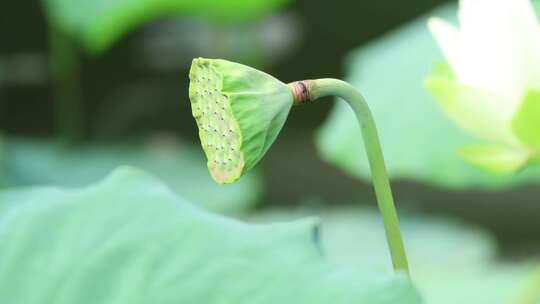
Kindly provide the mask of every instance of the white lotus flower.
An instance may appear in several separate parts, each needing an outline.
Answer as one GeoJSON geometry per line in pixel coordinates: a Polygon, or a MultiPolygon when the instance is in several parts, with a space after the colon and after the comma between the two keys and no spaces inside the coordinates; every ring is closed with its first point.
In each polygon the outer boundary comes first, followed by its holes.
{"type": "Polygon", "coordinates": [[[463,149],[461,154],[470,161],[485,168],[500,171],[515,171],[536,157],[540,148],[540,27],[534,10],[529,0],[460,0],[458,13],[459,29],[443,20],[434,17],[428,21],[428,25],[447,59],[451,71],[435,72],[429,77],[426,83],[429,90],[441,104],[447,113],[457,124],[470,133],[495,145],[463,149]]]}

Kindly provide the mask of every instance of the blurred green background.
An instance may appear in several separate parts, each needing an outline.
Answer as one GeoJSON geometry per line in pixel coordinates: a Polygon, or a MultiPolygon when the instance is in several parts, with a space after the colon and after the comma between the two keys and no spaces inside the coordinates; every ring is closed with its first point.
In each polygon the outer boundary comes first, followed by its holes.
{"type": "MultiPolygon", "coordinates": [[[[269,72],[285,82],[314,77],[347,78],[346,56],[438,6],[445,1],[421,0],[402,2],[384,1],[341,1],[337,3],[325,1],[274,1],[274,7],[261,9],[260,13],[237,19],[208,16],[196,11],[157,13],[128,31],[105,49],[97,52],[78,41],[91,39],[79,34],[65,33],[65,41],[75,54],[60,54],[61,58],[75,57],[79,67],[70,78],[78,91],[62,93],[49,69],[51,53],[49,38],[53,30],[54,17],[47,19],[47,9],[52,10],[63,1],[21,1],[5,4],[0,14],[0,129],[3,135],[1,155],[4,173],[2,179],[20,182],[57,181],[63,178],[39,177],[48,174],[66,175],[65,180],[76,179],[66,166],[61,173],[59,165],[66,157],[35,159],[43,155],[37,142],[24,142],[25,138],[48,140],[60,134],[55,96],[66,94],[80,98],[80,139],[75,145],[123,145],[134,142],[141,146],[154,142],[175,141],[194,144],[191,153],[198,154],[196,127],[190,113],[187,91],[190,59],[196,56],[221,57],[250,64],[269,72]],[[39,171],[32,161],[46,167],[39,171]]],[[[369,184],[355,180],[329,164],[321,161],[314,144],[314,131],[321,126],[333,105],[330,99],[315,105],[294,109],[279,139],[259,167],[262,196],[255,196],[259,209],[274,205],[295,206],[304,201],[321,199],[331,205],[358,201],[373,202],[373,193],[369,184]]],[[[461,191],[401,179],[394,182],[396,198],[400,208],[456,217],[491,230],[503,247],[524,255],[537,249],[540,218],[537,198],[540,192],[534,184],[496,191],[469,190],[461,191]]],[[[125,155],[118,151],[103,151],[87,166],[94,168],[105,158],[122,159],[125,155]]],[[[186,166],[178,165],[177,171],[186,171],[186,166]]],[[[200,179],[211,179],[199,171],[200,179]]],[[[194,167],[205,165],[200,160],[194,167]]],[[[363,151],[354,151],[360,157],[363,151]]]]}
{"type": "MultiPolygon", "coordinates": [[[[275,1],[228,1],[120,0],[112,1],[26,0],[5,3],[0,11],[0,184],[4,187],[37,184],[85,185],[98,179],[118,165],[128,163],[152,172],[180,194],[213,210],[230,213],[277,208],[307,208],[336,207],[350,204],[375,206],[373,192],[361,165],[349,167],[347,156],[337,157],[339,145],[347,144],[345,119],[332,111],[332,121],[325,122],[335,103],[330,99],[294,109],[281,135],[255,172],[240,183],[225,189],[214,184],[206,170],[188,100],[188,72],[191,59],[198,56],[230,59],[263,69],[285,82],[309,78],[331,77],[348,79],[366,94],[380,129],[390,173],[396,177],[392,183],[400,212],[449,218],[478,227],[489,233],[495,241],[498,257],[513,261],[533,256],[540,248],[540,191],[536,171],[516,177],[492,178],[466,167],[444,142],[448,132],[460,133],[439,114],[419,110],[422,105],[414,100],[428,100],[422,93],[422,75],[426,75],[433,61],[442,58],[426,31],[423,20],[413,21],[439,7],[437,14],[455,16],[455,5],[439,8],[447,2],[435,0],[389,1],[325,1],[319,0],[275,1]],[[425,168],[403,165],[416,162],[415,150],[425,168]],[[438,158],[441,152],[429,145],[445,148],[449,152],[438,158]]],[[[362,155],[364,151],[348,149],[349,153],[362,155]]]]}

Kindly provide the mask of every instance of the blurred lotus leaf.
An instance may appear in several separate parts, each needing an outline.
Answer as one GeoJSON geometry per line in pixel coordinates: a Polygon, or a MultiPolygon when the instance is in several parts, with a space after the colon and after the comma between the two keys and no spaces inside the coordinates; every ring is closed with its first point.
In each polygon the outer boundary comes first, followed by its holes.
{"type": "Polygon", "coordinates": [[[53,26],[73,36],[91,53],[98,53],[105,50],[121,37],[141,24],[151,21],[161,16],[187,15],[204,17],[216,22],[228,22],[245,20],[262,16],[286,4],[289,0],[150,0],[42,0],[48,17],[53,26]]]}
{"type": "MultiPolygon", "coordinates": [[[[423,87],[423,81],[430,72],[433,63],[444,58],[426,26],[427,16],[439,16],[447,20],[456,20],[456,4],[447,4],[396,31],[352,53],[347,62],[350,82],[361,90],[369,102],[379,129],[388,171],[392,178],[416,181],[457,190],[477,189],[490,190],[498,190],[522,184],[540,181],[540,168],[530,168],[513,175],[495,175],[485,172],[466,163],[456,152],[460,147],[480,144],[479,140],[474,139],[453,124],[429,95],[423,87]]],[[[317,133],[316,140],[318,149],[324,159],[342,169],[352,176],[364,179],[370,179],[368,163],[365,155],[359,127],[352,111],[342,102],[338,102],[324,125],[317,133]]]]}
{"type": "Polygon", "coordinates": [[[54,142],[5,138],[3,145],[0,149],[1,161],[3,169],[0,173],[0,180],[9,186],[32,185],[60,185],[66,187],[79,187],[100,180],[116,167],[122,165],[130,165],[146,170],[161,179],[180,196],[204,208],[222,213],[240,213],[251,209],[262,194],[262,180],[258,174],[251,174],[237,184],[226,187],[217,186],[207,171],[203,153],[193,146],[180,143],[169,138],[163,137],[148,141],[121,145],[104,144],[86,145],[68,148],[54,142]]]}
{"type": "Polygon", "coordinates": [[[282,224],[252,225],[202,211],[178,197],[155,179],[140,171],[126,167],[117,170],[103,181],[87,188],[72,190],[53,188],[35,188],[0,191],[0,302],[5,303],[114,303],[174,303],[193,304],[256,303],[335,304],[366,303],[375,304],[398,303],[420,303],[419,296],[405,275],[362,272],[355,269],[333,266],[323,258],[317,245],[317,220],[308,219],[282,224]]]}
{"type": "MultiPolygon", "coordinates": [[[[404,213],[400,218],[404,240],[410,264],[411,274],[426,303],[435,304],[473,303],[478,304],[496,304],[519,303],[510,301],[517,298],[537,264],[532,261],[520,263],[503,263],[496,261],[496,245],[492,237],[484,231],[447,219],[428,218],[404,213]]],[[[300,217],[317,215],[321,217],[321,243],[329,260],[340,265],[355,268],[370,265],[376,269],[392,269],[384,235],[384,230],[377,211],[365,208],[344,207],[313,212],[308,210],[276,210],[263,212],[251,217],[254,222],[275,222],[281,220],[290,221],[300,217]]]]}

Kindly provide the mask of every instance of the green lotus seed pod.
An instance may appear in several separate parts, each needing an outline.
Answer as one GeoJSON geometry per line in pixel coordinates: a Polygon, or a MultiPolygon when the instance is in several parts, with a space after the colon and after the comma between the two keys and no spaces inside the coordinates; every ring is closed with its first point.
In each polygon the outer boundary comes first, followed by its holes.
{"type": "Polygon", "coordinates": [[[190,80],[189,93],[192,109],[192,113],[198,125],[201,143],[208,160],[208,167],[214,180],[220,183],[232,183],[250,169],[262,158],[276,138],[284,123],[293,104],[293,96],[287,85],[266,73],[244,65],[219,59],[210,59],[198,58],[193,60],[189,76],[190,80]]]}

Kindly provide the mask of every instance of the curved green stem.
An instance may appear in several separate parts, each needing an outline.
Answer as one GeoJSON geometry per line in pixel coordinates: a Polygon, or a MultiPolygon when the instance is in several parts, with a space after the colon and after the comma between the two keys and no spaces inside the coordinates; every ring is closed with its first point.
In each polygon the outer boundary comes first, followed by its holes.
{"type": "Polygon", "coordinates": [[[336,96],[345,100],[353,110],[358,120],[361,130],[366,151],[370,166],[373,184],[379,208],[384,226],[386,236],[393,265],[395,270],[400,270],[408,273],[408,263],[400,230],[398,218],[388,177],[386,171],[383,155],[375,123],[370,110],[362,95],[351,85],[343,81],[335,79],[318,79],[304,82],[306,85],[308,98],[312,100],[327,96],[336,96]]]}

